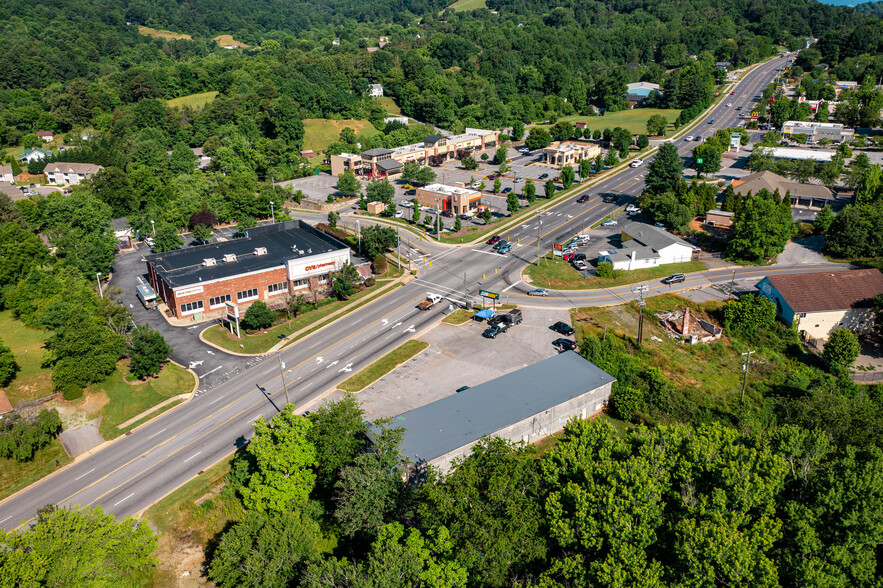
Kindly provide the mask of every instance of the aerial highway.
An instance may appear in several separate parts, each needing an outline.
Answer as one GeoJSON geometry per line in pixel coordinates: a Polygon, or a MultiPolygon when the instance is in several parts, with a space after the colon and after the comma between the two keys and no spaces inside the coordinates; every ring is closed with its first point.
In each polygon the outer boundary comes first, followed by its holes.
{"type": "MultiPolygon", "coordinates": [[[[504,234],[517,246],[506,257],[497,254],[484,244],[453,247],[420,242],[428,261],[421,261],[417,278],[273,355],[260,358],[227,379],[87,457],[77,461],[0,503],[0,527],[13,528],[32,518],[38,509],[48,503],[98,505],[118,516],[138,513],[247,442],[254,420],[262,416],[269,419],[289,401],[306,411],[341,381],[441,319],[451,305],[462,304],[468,296],[474,303],[479,287],[522,297],[518,303],[540,306],[561,306],[611,304],[630,299],[629,287],[605,290],[555,293],[548,298],[527,298],[528,286],[519,280],[521,268],[536,259],[538,248],[545,253],[557,239],[580,232],[614,210],[615,205],[602,202],[603,194],[621,194],[620,203],[641,193],[646,167],[628,168],[582,191],[592,196],[588,203],[575,203],[576,194],[504,234]],[[445,296],[449,300],[423,313],[415,307],[430,292],[445,296]]],[[[778,58],[754,68],[707,116],[717,124],[698,123],[695,131],[707,134],[711,127],[736,126],[737,106],[748,107],[759,92],[774,78],[785,59],[778,58]]],[[[691,276],[674,290],[732,280],[732,271],[712,270],[691,276]]],[[[738,278],[767,275],[769,268],[738,268],[738,278]]],[[[679,140],[675,145],[686,156],[694,144],[679,140]]],[[[832,266],[799,266],[800,271],[821,271],[832,266]]]]}

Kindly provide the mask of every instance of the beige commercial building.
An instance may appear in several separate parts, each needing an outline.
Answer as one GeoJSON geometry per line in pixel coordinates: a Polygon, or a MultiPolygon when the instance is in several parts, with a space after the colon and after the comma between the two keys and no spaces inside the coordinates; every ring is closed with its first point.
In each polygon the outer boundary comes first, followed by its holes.
{"type": "Polygon", "coordinates": [[[545,163],[556,167],[560,167],[566,165],[575,165],[580,161],[586,159],[593,159],[601,154],[601,149],[597,144],[575,141],[557,141],[552,143],[547,147],[542,150],[545,158],[545,163]]]}
{"type": "Polygon", "coordinates": [[[435,208],[444,211],[449,211],[458,215],[477,211],[481,204],[481,193],[475,190],[438,184],[431,184],[416,190],[416,198],[419,205],[435,208]]]}

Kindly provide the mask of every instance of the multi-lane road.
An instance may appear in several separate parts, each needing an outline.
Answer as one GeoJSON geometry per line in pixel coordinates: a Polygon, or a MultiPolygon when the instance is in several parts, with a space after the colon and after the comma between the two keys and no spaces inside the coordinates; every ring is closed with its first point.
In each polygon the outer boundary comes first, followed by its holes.
{"type": "MultiPolygon", "coordinates": [[[[270,357],[254,363],[175,409],[159,417],[89,457],[82,459],[0,503],[0,527],[11,528],[29,519],[45,504],[97,504],[119,516],[138,513],[246,442],[258,416],[272,417],[289,400],[305,410],[336,384],[437,321],[447,309],[446,303],[422,313],[415,306],[429,291],[446,295],[452,303],[462,303],[467,289],[471,299],[481,287],[524,298],[518,302],[540,306],[563,306],[614,303],[627,297],[628,288],[589,292],[558,293],[547,299],[528,298],[519,274],[524,265],[536,258],[538,233],[541,250],[548,250],[559,237],[576,234],[612,211],[615,205],[602,202],[602,194],[621,194],[622,199],[640,194],[646,167],[628,169],[584,190],[593,197],[584,204],[575,203],[576,195],[544,212],[542,227],[537,216],[506,233],[516,248],[504,257],[482,244],[456,247],[419,243],[428,260],[420,262],[419,277],[270,357]],[[287,393],[283,390],[281,374],[284,369],[287,393]]],[[[774,76],[784,60],[775,59],[752,70],[735,88],[735,92],[707,115],[716,121],[714,127],[735,126],[735,105],[747,106],[774,76]]],[[[731,279],[731,270],[692,275],[684,287],[731,279]]],[[[739,277],[769,274],[769,270],[737,269],[739,277]]],[[[681,153],[687,155],[692,145],[681,140],[676,143],[681,153]]],[[[709,126],[702,121],[699,126],[707,134],[709,126]]],[[[803,266],[804,271],[821,269],[803,266]]]]}

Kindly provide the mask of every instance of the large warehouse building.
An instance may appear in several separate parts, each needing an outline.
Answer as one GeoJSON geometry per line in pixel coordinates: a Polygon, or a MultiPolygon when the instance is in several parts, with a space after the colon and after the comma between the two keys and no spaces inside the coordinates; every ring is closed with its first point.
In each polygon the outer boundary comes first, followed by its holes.
{"type": "Polygon", "coordinates": [[[484,436],[497,436],[516,442],[534,442],[563,428],[571,418],[587,418],[601,411],[607,403],[615,378],[573,351],[568,351],[395,417],[393,425],[406,427],[402,450],[409,476],[422,471],[428,465],[436,466],[444,474],[450,470],[454,460],[468,455],[472,446],[484,436]]]}
{"type": "Polygon", "coordinates": [[[330,275],[350,261],[349,246],[301,221],[290,221],[250,229],[244,238],[154,254],[146,257],[150,285],[177,318],[192,316],[198,319],[210,312],[224,313],[228,302],[239,305],[241,311],[256,300],[262,300],[271,306],[291,291],[323,297],[330,289],[330,275]]]}

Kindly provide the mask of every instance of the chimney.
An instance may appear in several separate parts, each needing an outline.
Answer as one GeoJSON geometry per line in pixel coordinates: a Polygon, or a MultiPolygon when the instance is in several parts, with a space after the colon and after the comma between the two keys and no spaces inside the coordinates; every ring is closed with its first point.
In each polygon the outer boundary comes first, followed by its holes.
{"type": "Polygon", "coordinates": [[[689,325],[691,316],[689,307],[686,307],[684,313],[683,317],[682,330],[682,335],[687,336],[689,331],[689,325]]]}

